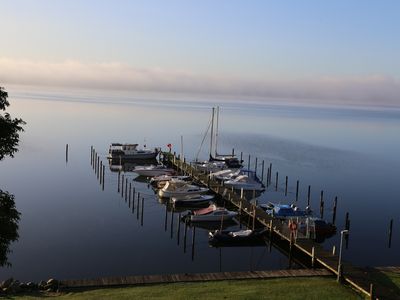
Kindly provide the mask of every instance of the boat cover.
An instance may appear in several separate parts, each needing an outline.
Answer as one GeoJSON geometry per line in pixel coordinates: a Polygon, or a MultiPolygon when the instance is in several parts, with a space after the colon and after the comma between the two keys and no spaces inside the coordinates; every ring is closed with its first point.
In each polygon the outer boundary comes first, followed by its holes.
{"type": "Polygon", "coordinates": [[[215,207],[213,206],[209,206],[209,207],[202,209],[194,211],[194,215],[205,215],[210,213],[214,211],[215,209],[215,207]]]}

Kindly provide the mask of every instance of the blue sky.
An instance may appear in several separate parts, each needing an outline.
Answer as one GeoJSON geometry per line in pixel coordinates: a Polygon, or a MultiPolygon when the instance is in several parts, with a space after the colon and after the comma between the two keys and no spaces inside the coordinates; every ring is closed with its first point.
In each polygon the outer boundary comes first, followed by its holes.
{"type": "Polygon", "coordinates": [[[2,38],[0,54],[0,82],[17,84],[40,83],[51,85],[74,84],[69,78],[75,71],[82,84],[87,81],[88,87],[95,87],[94,82],[101,83],[120,80],[118,73],[131,80],[121,87],[116,83],[109,88],[126,88],[130,83],[137,88],[179,91],[236,94],[239,90],[254,97],[249,91],[260,89],[256,97],[301,97],[324,98],[327,93],[332,98],[332,89],[345,90],[336,97],[361,100],[367,96],[357,89],[374,85],[376,97],[387,97],[390,103],[396,102],[400,76],[400,1],[318,1],[314,0],[294,1],[227,1],[63,1],[59,0],[45,1],[2,1],[1,5],[0,34],[2,38]],[[296,91],[291,94],[279,93],[285,87],[296,91]],[[313,93],[306,94],[314,85],[322,86],[313,93]],[[112,77],[106,78],[112,64],[112,77]],[[183,81],[187,84],[183,88],[178,83],[183,81]],[[207,90],[211,83],[218,86],[207,90]],[[170,78],[166,84],[164,77],[170,78]]]}

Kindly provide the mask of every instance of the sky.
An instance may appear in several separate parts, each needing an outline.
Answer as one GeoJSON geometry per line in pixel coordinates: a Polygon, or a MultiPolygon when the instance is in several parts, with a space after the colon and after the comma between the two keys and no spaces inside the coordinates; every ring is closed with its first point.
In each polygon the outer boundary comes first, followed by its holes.
{"type": "Polygon", "coordinates": [[[25,85],[135,91],[150,91],[205,95],[219,95],[235,98],[277,99],[367,105],[400,106],[400,1],[340,0],[331,1],[309,0],[298,1],[292,0],[272,1],[204,0],[200,1],[178,0],[115,1],[71,0],[2,0],[0,24],[0,86],[25,85]]]}

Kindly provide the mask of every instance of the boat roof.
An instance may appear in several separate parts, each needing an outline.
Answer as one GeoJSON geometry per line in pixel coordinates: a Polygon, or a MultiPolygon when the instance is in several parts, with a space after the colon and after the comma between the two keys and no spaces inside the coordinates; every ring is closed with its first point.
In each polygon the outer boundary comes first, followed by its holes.
{"type": "Polygon", "coordinates": [[[136,146],[134,147],[138,146],[138,144],[128,143],[123,143],[125,144],[119,143],[112,143],[111,146],[136,146]]]}

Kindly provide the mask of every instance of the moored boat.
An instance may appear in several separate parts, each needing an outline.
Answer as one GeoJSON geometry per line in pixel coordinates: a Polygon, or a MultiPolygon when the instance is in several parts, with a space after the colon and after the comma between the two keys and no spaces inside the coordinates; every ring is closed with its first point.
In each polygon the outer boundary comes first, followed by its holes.
{"type": "Polygon", "coordinates": [[[261,229],[251,230],[252,229],[235,231],[223,230],[217,230],[213,232],[209,232],[209,244],[215,247],[220,246],[246,246],[265,245],[265,242],[263,238],[266,228],[261,229]]]}
{"type": "Polygon", "coordinates": [[[169,175],[174,174],[175,170],[170,168],[168,168],[162,165],[152,165],[148,166],[138,166],[132,171],[134,172],[141,176],[151,177],[156,176],[165,175],[169,175]]]}
{"type": "Polygon", "coordinates": [[[192,206],[196,206],[208,203],[214,199],[214,195],[205,195],[196,194],[192,195],[186,195],[188,196],[178,198],[174,197],[171,198],[172,203],[177,206],[184,206],[188,207],[192,206]]]}
{"type": "Polygon", "coordinates": [[[273,203],[269,202],[268,204],[260,204],[260,207],[266,211],[266,213],[276,218],[284,219],[296,217],[304,217],[311,216],[312,211],[308,208],[305,209],[307,210],[302,210],[293,204],[289,205],[290,204],[283,204],[273,203]]]}
{"type": "Polygon", "coordinates": [[[197,210],[193,212],[191,212],[186,216],[193,222],[200,222],[204,221],[209,222],[216,221],[216,222],[224,220],[230,220],[237,215],[237,212],[230,211],[225,208],[219,207],[218,207],[214,204],[213,204],[208,207],[203,209],[197,210]]]}
{"type": "Polygon", "coordinates": [[[196,195],[205,193],[209,191],[209,189],[208,188],[200,187],[195,185],[189,184],[187,182],[180,180],[172,180],[167,182],[163,188],[158,191],[158,195],[163,198],[170,198],[172,197],[181,198],[185,197],[189,195],[196,195]]]}
{"type": "Polygon", "coordinates": [[[154,150],[143,149],[139,149],[137,148],[138,144],[130,144],[112,143],[109,148],[109,155],[108,157],[112,159],[118,158],[125,159],[152,159],[156,158],[159,152],[159,149],[155,148],[154,150]]]}

